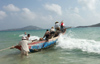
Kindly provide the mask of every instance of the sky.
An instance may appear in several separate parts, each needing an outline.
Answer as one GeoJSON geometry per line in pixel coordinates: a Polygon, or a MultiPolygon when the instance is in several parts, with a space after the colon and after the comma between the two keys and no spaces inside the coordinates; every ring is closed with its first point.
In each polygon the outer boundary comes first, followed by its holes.
{"type": "Polygon", "coordinates": [[[83,26],[95,24],[100,23],[100,0],[0,0],[0,30],[11,29],[16,28],[20,28],[25,27],[31,25],[39,27],[46,29],[47,28],[52,28],[50,27],[54,26],[55,22],[58,21],[60,23],[63,19],[63,21],[65,24],[65,26],[73,26],[71,27],[79,26],[83,26]]]}

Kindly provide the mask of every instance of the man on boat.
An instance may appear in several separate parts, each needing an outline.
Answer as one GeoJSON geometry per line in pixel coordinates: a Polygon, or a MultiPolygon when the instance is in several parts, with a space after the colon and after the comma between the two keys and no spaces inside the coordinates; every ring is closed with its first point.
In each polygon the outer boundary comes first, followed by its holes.
{"type": "Polygon", "coordinates": [[[57,28],[54,36],[55,37],[59,36],[60,32],[61,34],[60,28],[57,28]]]}
{"type": "Polygon", "coordinates": [[[50,38],[52,38],[54,36],[55,32],[55,31],[54,27],[51,27],[50,32],[50,38]]]}
{"type": "Polygon", "coordinates": [[[49,30],[47,29],[43,37],[43,39],[44,37],[46,41],[47,40],[48,41],[50,34],[49,30]],[[46,37],[47,38],[45,38],[45,37],[46,37]]]}
{"type": "Polygon", "coordinates": [[[54,34],[55,32],[55,31],[54,27],[51,27],[50,32],[50,34],[54,34]]]}
{"type": "Polygon", "coordinates": [[[62,20],[60,27],[61,25],[61,32],[64,32],[64,28],[65,26],[62,20]]]}
{"type": "Polygon", "coordinates": [[[55,28],[57,31],[57,28],[60,28],[59,22],[57,20],[55,23],[55,28]]]}

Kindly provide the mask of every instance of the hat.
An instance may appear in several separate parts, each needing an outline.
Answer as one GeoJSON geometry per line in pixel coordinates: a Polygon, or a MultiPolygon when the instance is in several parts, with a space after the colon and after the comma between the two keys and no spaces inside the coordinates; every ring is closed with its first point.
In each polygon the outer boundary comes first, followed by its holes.
{"type": "Polygon", "coordinates": [[[56,21],[55,24],[60,22],[56,21]]]}
{"type": "Polygon", "coordinates": [[[23,35],[22,40],[26,40],[26,37],[24,36],[23,35]]]}
{"type": "Polygon", "coordinates": [[[55,22],[58,23],[58,21],[55,22]]]}

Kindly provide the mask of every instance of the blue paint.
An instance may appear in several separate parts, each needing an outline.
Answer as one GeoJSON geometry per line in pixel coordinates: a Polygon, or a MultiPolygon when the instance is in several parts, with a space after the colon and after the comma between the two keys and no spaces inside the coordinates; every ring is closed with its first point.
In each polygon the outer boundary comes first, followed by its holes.
{"type": "Polygon", "coordinates": [[[50,46],[51,45],[55,44],[58,39],[55,39],[57,40],[47,42],[41,43],[39,43],[35,45],[31,46],[30,52],[34,52],[35,49],[38,49],[36,50],[46,48],[50,46]]]}

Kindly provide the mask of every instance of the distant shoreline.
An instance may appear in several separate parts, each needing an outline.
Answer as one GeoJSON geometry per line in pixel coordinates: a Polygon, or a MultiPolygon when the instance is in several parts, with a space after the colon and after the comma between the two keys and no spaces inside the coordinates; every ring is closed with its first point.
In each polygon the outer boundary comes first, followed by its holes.
{"type": "MultiPolygon", "coordinates": [[[[27,26],[22,28],[13,29],[1,30],[0,31],[21,31],[34,30],[47,30],[36,26],[27,26]]],[[[81,28],[94,27],[100,27],[100,23],[96,24],[87,26],[78,26],[74,28],[81,28]]]]}
{"type": "Polygon", "coordinates": [[[42,28],[35,26],[28,26],[21,28],[13,29],[1,30],[0,31],[21,31],[34,30],[42,30],[42,28]]]}
{"type": "Polygon", "coordinates": [[[87,26],[78,26],[75,28],[82,28],[93,27],[100,27],[100,23],[96,24],[87,26]]]}
{"type": "Polygon", "coordinates": [[[7,30],[1,30],[0,32],[13,32],[22,31],[26,32],[27,31],[36,31],[43,30],[47,30],[45,29],[41,29],[37,30],[11,30],[13,31],[9,30],[5,31],[7,30]]]}

